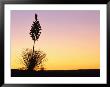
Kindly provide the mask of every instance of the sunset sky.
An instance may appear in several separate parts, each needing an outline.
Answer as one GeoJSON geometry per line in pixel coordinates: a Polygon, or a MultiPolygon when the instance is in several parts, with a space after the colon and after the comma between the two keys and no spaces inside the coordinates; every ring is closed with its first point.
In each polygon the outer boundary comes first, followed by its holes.
{"type": "Polygon", "coordinates": [[[45,62],[45,68],[48,70],[58,70],[87,69],[99,69],[100,67],[100,20],[100,11],[98,10],[12,10],[11,13],[11,60],[11,68],[18,68],[22,67],[22,65],[19,61],[20,58],[22,58],[21,55],[23,48],[32,48],[33,44],[33,41],[29,34],[31,27],[32,24],[35,19],[35,13],[39,14],[38,15],[38,19],[42,28],[41,35],[36,43],[35,48],[35,49],[39,49],[45,52],[46,53],[46,57],[48,60],[49,61],[45,62]]]}

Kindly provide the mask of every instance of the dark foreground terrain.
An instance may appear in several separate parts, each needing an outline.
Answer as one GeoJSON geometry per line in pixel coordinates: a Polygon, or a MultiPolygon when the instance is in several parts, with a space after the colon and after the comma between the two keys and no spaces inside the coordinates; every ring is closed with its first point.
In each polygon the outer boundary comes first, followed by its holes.
{"type": "Polygon", "coordinates": [[[12,69],[11,72],[11,77],[100,77],[100,69],[86,69],[82,70],[84,69],[80,70],[51,70],[37,71],[32,71],[22,70],[12,69]]]}

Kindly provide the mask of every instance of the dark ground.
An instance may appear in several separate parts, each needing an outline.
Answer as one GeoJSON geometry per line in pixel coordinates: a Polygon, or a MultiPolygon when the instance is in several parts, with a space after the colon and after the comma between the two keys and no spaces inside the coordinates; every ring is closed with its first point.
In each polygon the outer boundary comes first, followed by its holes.
{"type": "Polygon", "coordinates": [[[100,77],[100,69],[88,69],[74,70],[51,70],[37,71],[30,71],[24,70],[12,69],[11,72],[11,77],[100,77]]]}

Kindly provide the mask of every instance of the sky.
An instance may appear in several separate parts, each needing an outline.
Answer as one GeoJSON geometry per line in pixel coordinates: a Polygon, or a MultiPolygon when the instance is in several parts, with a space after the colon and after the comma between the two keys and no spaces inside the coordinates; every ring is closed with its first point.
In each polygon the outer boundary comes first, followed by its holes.
{"type": "Polygon", "coordinates": [[[65,70],[84,69],[99,69],[100,67],[100,20],[100,11],[98,10],[11,10],[11,57],[11,68],[19,68],[23,67],[22,62],[21,64],[20,59],[22,59],[21,54],[23,49],[28,48],[32,49],[33,43],[33,41],[29,34],[33,21],[35,21],[35,13],[39,14],[38,15],[38,19],[40,23],[42,29],[41,33],[42,32],[38,40],[35,45],[35,49],[39,50],[39,49],[46,53],[46,58],[48,59],[45,63],[45,68],[48,70],[65,70]]]}

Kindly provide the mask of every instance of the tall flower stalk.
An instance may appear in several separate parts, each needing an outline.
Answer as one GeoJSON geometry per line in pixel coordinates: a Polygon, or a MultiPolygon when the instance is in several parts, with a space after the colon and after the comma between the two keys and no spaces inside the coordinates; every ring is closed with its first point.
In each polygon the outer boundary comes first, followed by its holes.
{"type": "Polygon", "coordinates": [[[36,13],[35,15],[35,21],[33,21],[33,23],[31,27],[30,33],[29,33],[31,37],[34,42],[33,47],[33,54],[34,52],[34,48],[36,40],[38,41],[39,37],[41,33],[41,29],[42,30],[38,19],[38,15],[36,13]]]}

